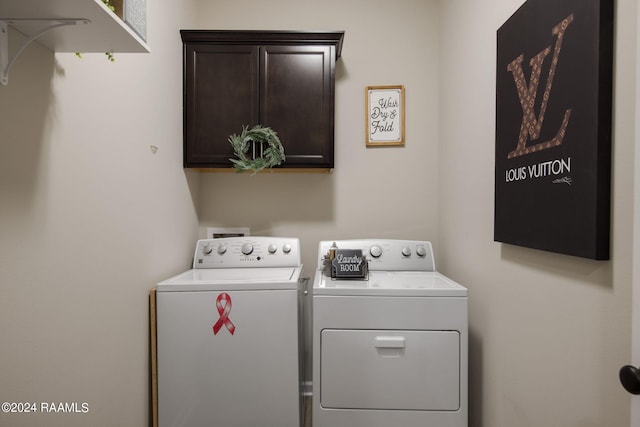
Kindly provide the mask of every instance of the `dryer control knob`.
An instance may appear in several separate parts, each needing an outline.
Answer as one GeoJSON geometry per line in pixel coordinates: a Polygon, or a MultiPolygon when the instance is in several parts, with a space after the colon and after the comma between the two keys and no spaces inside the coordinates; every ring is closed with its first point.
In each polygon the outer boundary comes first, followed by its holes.
{"type": "Polygon", "coordinates": [[[241,252],[245,255],[250,255],[253,251],[253,245],[250,243],[246,243],[242,245],[241,252]]]}
{"type": "Polygon", "coordinates": [[[381,247],[377,245],[372,245],[374,246],[371,246],[369,251],[372,257],[377,258],[381,256],[382,254],[382,249],[381,247]]]}
{"type": "Polygon", "coordinates": [[[411,254],[411,249],[408,247],[403,247],[402,251],[402,255],[405,257],[409,257],[411,254]]]}
{"type": "Polygon", "coordinates": [[[421,257],[425,257],[426,255],[426,248],[423,246],[418,246],[416,249],[416,251],[417,255],[421,257]]]}
{"type": "Polygon", "coordinates": [[[209,245],[208,244],[203,247],[203,253],[206,255],[210,255],[214,249],[209,245]]]}
{"type": "Polygon", "coordinates": [[[218,254],[221,255],[225,254],[227,250],[226,246],[224,245],[219,245],[217,251],[218,254]]]}
{"type": "Polygon", "coordinates": [[[289,253],[291,252],[292,248],[291,244],[287,243],[286,242],[283,246],[283,252],[288,254],[289,253]]]}
{"type": "Polygon", "coordinates": [[[268,251],[271,255],[272,254],[276,253],[277,249],[277,247],[276,245],[272,243],[271,245],[270,243],[268,247],[268,251]]]}

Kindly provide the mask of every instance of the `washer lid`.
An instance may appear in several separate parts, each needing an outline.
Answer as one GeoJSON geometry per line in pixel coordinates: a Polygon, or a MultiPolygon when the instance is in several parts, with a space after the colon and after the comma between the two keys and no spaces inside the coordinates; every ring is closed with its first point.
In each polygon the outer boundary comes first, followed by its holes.
{"type": "Polygon", "coordinates": [[[157,292],[170,291],[197,291],[220,290],[270,290],[297,289],[301,270],[301,267],[284,267],[282,268],[254,268],[192,269],[159,283],[157,287],[157,292]]]}
{"type": "Polygon", "coordinates": [[[360,296],[364,295],[375,296],[435,296],[439,297],[450,296],[458,297],[467,295],[467,289],[459,284],[437,272],[403,271],[369,271],[368,280],[337,280],[318,272],[315,279],[313,289],[314,295],[349,295],[360,296]]]}

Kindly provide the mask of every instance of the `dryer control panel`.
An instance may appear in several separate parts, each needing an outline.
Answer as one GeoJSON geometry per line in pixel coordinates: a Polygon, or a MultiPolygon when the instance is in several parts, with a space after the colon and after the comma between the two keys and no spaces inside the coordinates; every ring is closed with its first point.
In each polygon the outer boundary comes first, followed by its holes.
{"type": "Polygon", "coordinates": [[[193,268],[197,269],[216,268],[239,268],[290,267],[299,267],[301,263],[299,239],[295,238],[269,237],[259,236],[248,236],[244,237],[235,237],[198,240],[194,256],[193,268]]]}
{"type": "Polygon", "coordinates": [[[329,240],[320,242],[318,254],[318,270],[323,270],[326,262],[337,249],[361,250],[368,262],[369,271],[377,270],[382,271],[436,271],[431,242],[427,241],[384,239],[354,239],[352,240],[329,240]]]}

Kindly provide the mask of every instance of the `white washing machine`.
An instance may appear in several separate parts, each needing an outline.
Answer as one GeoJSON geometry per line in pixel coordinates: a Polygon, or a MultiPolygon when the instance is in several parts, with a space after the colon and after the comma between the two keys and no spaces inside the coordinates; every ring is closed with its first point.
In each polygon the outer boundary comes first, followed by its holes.
{"type": "Polygon", "coordinates": [[[313,286],[313,427],[432,427],[466,427],[468,422],[468,327],[467,288],[436,272],[431,243],[426,241],[374,240],[369,239],[320,242],[317,268],[313,286]],[[339,270],[343,270],[345,278],[338,278],[339,270]],[[358,258],[361,253],[363,262],[359,268],[358,258]]]}
{"type": "Polygon", "coordinates": [[[158,412],[158,427],[246,427],[251,426],[274,427],[299,427],[301,418],[299,322],[301,257],[299,239],[250,236],[197,241],[192,269],[158,284],[156,293],[158,412]]]}

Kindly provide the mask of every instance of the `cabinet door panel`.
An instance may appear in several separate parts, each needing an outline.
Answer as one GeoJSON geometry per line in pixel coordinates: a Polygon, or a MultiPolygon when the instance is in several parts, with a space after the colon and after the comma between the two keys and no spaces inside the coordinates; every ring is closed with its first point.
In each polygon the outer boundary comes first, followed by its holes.
{"type": "Polygon", "coordinates": [[[261,68],[260,108],[261,124],[271,127],[277,132],[285,149],[286,161],[282,168],[308,166],[333,168],[334,110],[334,95],[332,57],[335,48],[328,46],[262,46],[260,70],[261,68]]]}
{"type": "Polygon", "coordinates": [[[228,141],[229,135],[241,132],[243,125],[252,126],[258,122],[258,67],[259,63],[258,46],[225,46],[201,44],[186,44],[185,49],[184,115],[185,167],[231,167],[229,158],[233,157],[233,150],[228,141]]]}

